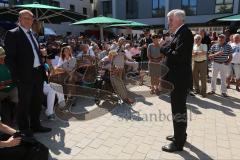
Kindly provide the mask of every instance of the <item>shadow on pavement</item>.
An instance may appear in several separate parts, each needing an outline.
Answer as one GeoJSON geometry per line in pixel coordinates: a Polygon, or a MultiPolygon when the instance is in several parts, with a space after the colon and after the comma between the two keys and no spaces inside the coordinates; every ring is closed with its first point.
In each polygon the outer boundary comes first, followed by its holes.
{"type": "Polygon", "coordinates": [[[229,116],[236,116],[236,115],[232,109],[228,108],[229,107],[236,108],[238,106],[238,109],[240,109],[239,105],[233,105],[235,104],[232,101],[222,97],[218,96],[208,96],[207,98],[217,102],[220,102],[222,105],[215,104],[210,102],[203,99],[199,99],[198,97],[189,97],[188,100],[188,104],[191,108],[193,105],[191,104],[193,104],[199,107],[206,109],[212,109],[220,111],[229,116]]]}
{"type": "MultiPolygon", "coordinates": [[[[225,98],[220,96],[214,95],[208,95],[208,97],[204,99],[199,99],[197,96],[195,97],[188,96],[187,101],[187,108],[196,114],[202,114],[202,112],[197,108],[212,109],[220,111],[229,116],[236,116],[236,115],[232,109],[229,108],[240,109],[240,105],[235,102],[238,102],[238,100],[240,104],[240,100],[236,98],[232,97],[225,98]],[[208,99],[221,103],[221,105],[218,105],[205,100],[208,99]]],[[[159,99],[169,103],[169,106],[171,106],[170,101],[170,96],[168,95],[161,95],[163,96],[159,96],[159,99]]]]}
{"type": "Polygon", "coordinates": [[[184,158],[184,159],[189,160],[200,160],[198,159],[202,160],[200,159],[205,160],[212,160],[214,159],[199,149],[188,142],[187,141],[185,147],[191,149],[189,150],[197,155],[197,157],[196,157],[192,155],[188,152],[187,151],[179,152],[174,153],[177,154],[184,158]]]}
{"type": "Polygon", "coordinates": [[[120,121],[126,120],[130,120],[131,122],[131,120],[136,121],[142,121],[143,119],[144,118],[140,117],[140,113],[139,112],[134,110],[133,108],[132,110],[132,107],[126,104],[122,104],[118,106],[112,110],[111,114],[114,115],[118,116],[120,121]]]}
{"type": "MultiPolygon", "coordinates": [[[[56,121],[58,120],[50,122],[48,121],[43,124],[52,128],[52,131],[48,133],[46,133],[43,137],[43,134],[36,134],[36,137],[43,143],[49,147],[50,151],[57,155],[61,154],[61,152],[62,152],[69,155],[71,154],[71,148],[66,147],[65,144],[65,136],[66,134],[63,128],[67,128],[69,125],[69,123],[67,122],[56,121]]],[[[53,157],[52,159],[54,159],[53,157]]]]}

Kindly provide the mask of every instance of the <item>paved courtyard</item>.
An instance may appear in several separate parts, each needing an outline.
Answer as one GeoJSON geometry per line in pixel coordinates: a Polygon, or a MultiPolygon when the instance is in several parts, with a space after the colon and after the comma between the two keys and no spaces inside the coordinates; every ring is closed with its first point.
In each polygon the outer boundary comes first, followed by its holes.
{"type": "MultiPolygon", "coordinates": [[[[120,105],[116,107],[110,112],[89,120],[77,120],[63,121],[59,120],[51,121],[43,120],[43,124],[53,128],[52,133],[42,134],[37,134],[36,137],[50,148],[51,159],[64,160],[70,159],[74,160],[83,159],[172,159],[234,159],[240,159],[240,93],[230,88],[228,92],[231,97],[225,99],[219,95],[213,95],[206,98],[202,98],[198,96],[194,97],[188,97],[188,138],[183,152],[169,153],[161,151],[162,146],[169,143],[165,138],[168,135],[172,134],[171,108],[169,102],[170,98],[166,95],[151,97],[141,100],[132,107],[125,105],[120,105]]],[[[89,102],[91,106],[85,106],[85,109],[90,110],[94,109],[94,103],[89,100],[80,99],[76,106],[72,109],[77,108],[79,104],[89,102]]],[[[217,93],[219,94],[220,87],[218,84],[217,93]]]]}

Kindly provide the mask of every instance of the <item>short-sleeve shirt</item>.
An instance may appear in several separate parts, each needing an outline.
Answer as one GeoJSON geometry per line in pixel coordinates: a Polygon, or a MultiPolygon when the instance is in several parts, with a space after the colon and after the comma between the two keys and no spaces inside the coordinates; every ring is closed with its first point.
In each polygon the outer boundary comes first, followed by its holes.
{"type": "Polygon", "coordinates": [[[233,54],[232,63],[236,64],[240,64],[240,44],[232,43],[231,46],[233,50],[233,54]]]}
{"type": "Polygon", "coordinates": [[[111,66],[111,62],[108,56],[105,56],[105,57],[101,59],[101,62],[105,63],[104,64],[103,68],[106,69],[110,70],[111,66]]]}
{"type": "MultiPolygon", "coordinates": [[[[196,43],[193,47],[193,51],[203,51],[207,53],[207,45],[205,44],[200,44],[199,47],[196,43]]],[[[193,57],[193,60],[199,62],[203,61],[207,59],[207,55],[197,55],[193,57]]]]}
{"type": "Polygon", "coordinates": [[[67,71],[71,71],[75,68],[76,64],[76,58],[72,57],[72,58],[68,60],[64,60],[63,62],[62,58],[60,58],[58,63],[57,67],[60,67],[67,71]]]}
{"type": "Polygon", "coordinates": [[[152,42],[151,45],[150,43],[147,49],[149,54],[150,52],[150,57],[155,58],[159,58],[160,56],[160,46],[157,47],[156,48],[152,42]]]}
{"type": "MultiPolygon", "coordinates": [[[[9,70],[5,64],[0,64],[0,82],[8,80],[11,80],[11,75],[9,70]]],[[[6,92],[6,93],[10,91],[17,86],[13,83],[9,84],[8,84],[7,88],[6,88],[0,91],[2,92],[6,92]]]]}
{"type": "Polygon", "coordinates": [[[215,56],[214,58],[214,62],[221,63],[223,63],[227,61],[229,56],[232,55],[233,51],[231,46],[230,45],[225,43],[222,47],[221,45],[217,43],[218,44],[215,44],[210,48],[209,53],[212,54],[216,53],[217,52],[222,50],[224,53],[221,55],[215,56]]]}
{"type": "MultiPolygon", "coordinates": [[[[95,55],[92,49],[89,49],[86,55],[93,57],[95,57],[95,55]]],[[[81,50],[80,54],[79,52],[76,57],[78,58],[82,58],[84,54],[81,50]]]]}
{"type": "Polygon", "coordinates": [[[51,59],[51,63],[53,67],[56,67],[58,64],[60,57],[59,56],[55,56],[55,58],[53,59],[51,59]]]}

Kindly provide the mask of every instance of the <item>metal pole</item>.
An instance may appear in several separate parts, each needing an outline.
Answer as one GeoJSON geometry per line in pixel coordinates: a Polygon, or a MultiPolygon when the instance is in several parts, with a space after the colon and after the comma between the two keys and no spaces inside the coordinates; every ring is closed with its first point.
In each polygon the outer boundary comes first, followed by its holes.
{"type": "Polygon", "coordinates": [[[168,29],[168,22],[167,15],[169,11],[169,0],[165,0],[165,29],[168,29]]]}
{"type": "Polygon", "coordinates": [[[100,24],[99,26],[100,28],[100,39],[102,43],[104,40],[103,29],[103,25],[100,24]]]}

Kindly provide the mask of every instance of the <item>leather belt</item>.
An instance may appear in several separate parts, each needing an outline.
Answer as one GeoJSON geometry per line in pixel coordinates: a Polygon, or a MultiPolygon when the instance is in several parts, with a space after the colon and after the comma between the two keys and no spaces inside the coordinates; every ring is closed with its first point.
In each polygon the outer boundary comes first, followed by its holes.
{"type": "Polygon", "coordinates": [[[216,63],[221,64],[226,63],[224,62],[219,62],[213,61],[216,63]]]}
{"type": "Polygon", "coordinates": [[[202,60],[204,61],[195,61],[193,62],[200,63],[205,62],[207,60],[202,60]]]}

